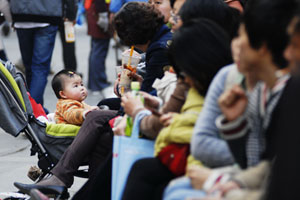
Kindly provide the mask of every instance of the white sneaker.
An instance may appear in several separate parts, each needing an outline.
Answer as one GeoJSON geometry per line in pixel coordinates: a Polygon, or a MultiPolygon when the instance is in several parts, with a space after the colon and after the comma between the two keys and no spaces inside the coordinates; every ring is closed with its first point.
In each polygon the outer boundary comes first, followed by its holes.
{"type": "Polygon", "coordinates": [[[114,90],[113,86],[109,86],[105,88],[101,91],[101,92],[103,96],[105,99],[107,98],[111,98],[118,97],[114,94],[114,90]]]}

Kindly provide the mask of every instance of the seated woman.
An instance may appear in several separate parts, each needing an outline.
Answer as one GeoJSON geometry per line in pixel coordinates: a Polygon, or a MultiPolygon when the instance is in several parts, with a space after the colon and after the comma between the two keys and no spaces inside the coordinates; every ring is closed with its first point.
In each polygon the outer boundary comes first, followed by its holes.
{"type": "MultiPolygon", "coordinates": [[[[235,9],[228,6],[221,0],[214,1],[208,0],[188,0],[184,2],[181,0],[171,1],[172,11],[172,15],[169,21],[172,26],[172,31],[176,31],[182,24],[194,19],[201,18],[207,18],[212,20],[222,27],[230,36],[231,38],[236,35],[240,19],[240,13],[235,9]]],[[[161,113],[174,112],[179,112],[185,100],[186,96],[185,94],[188,90],[188,86],[181,80],[178,69],[175,69],[176,74],[177,72],[178,82],[176,88],[169,101],[160,109],[161,113]]],[[[140,132],[144,135],[150,138],[155,138],[163,126],[159,121],[158,117],[154,115],[150,115],[143,118],[140,123],[140,132]]],[[[133,105],[129,108],[127,108],[127,111],[134,119],[137,113],[142,110],[140,106],[138,109],[137,105],[133,105]]],[[[122,128],[122,124],[119,125],[115,133],[122,134],[124,133],[124,127],[126,124],[126,119],[122,128]]],[[[228,162],[232,163],[231,156],[229,150],[220,147],[219,149],[222,149],[225,154],[229,155],[224,159],[231,160],[228,162]]],[[[151,106],[155,105],[154,109],[158,109],[158,103],[151,102],[151,106]]],[[[148,95],[144,97],[147,101],[145,106],[150,106],[147,102],[150,96],[148,95]]],[[[221,74],[227,74],[227,69],[225,69],[221,74]]],[[[221,157],[215,160],[223,160],[221,157]]],[[[222,143],[226,143],[222,141],[222,143]]]]}
{"type": "MultiPolygon", "coordinates": [[[[195,122],[200,111],[203,105],[203,98],[212,79],[218,70],[223,66],[232,63],[230,48],[230,40],[227,34],[217,25],[213,22],[208,20],[201,19],[189,21],[185,24],[175,33],[173,42],[170,47],[170,52],[174,65],[178,67],[184,77],[185,82],[189,84],[191,88],[188,93],[186,101],[181,110],[180,114],[173,115],[172,119],[163,115],[161,119],[168,118],[165,122],[170,125],[161,130],[156,140],[155,147],[155,155],[157,156],[161,151],[165,147],[172,143],[189,144],[195,122]],[[203,50],[202,46],[208,47],[203,50]]],[[[156,156],[155,158],[141,159],[134,164],[130,172],[123,195],[122,199],[161,199],[164,188],[170,180],[176,177],[156,156]]],[[[126,95],[121,101],[125,104],[134,101],[130,95],[126,95]]]]}
{"type": "MultiPolygon", "coordinates": [[[[172,39],[172,34],[169,29],[164,23],[164,17],[155,7],[147,3],[141,2],[129,2],[117,13],[114,19],[114,25],[118,35],[125,45],[131,46],[134,45],[136,49],[146,53],[145,66],[146,64],[144,77],[138,76],[137,74],[132,78],[136,78],[142,82],[140,91],[151,92],[155,95],[155,90],[151,87],[156,78],[162,78],[164,74],[163,67],[169,65],[169,63],[166,52],[168,41],[172,39]]],[[[114,107],[117,111],[120,106],[120,100],[115,98],[114,106],[110,106],[108,107],[114,107]]],[[[112,100],[110,99],[105,99],[97,105],[104,105],[102,104],[110,105],[112,100]]],[[[120,96],[117,90],[117,86],[120,80],[116,80],[114,90],[117,96],[120,96]]]]}
{"type": "MultiPolygon", "coordinates": [[[[245,91],[236,85],[224,93],[219,100],[220,105],[217,106],[218,96],[211,94],[210,100],[204,103],[210,107],[210,112],[203,113],[197,122],[198,126],[194,135],[192,142],[192,152],[194,156],[204,162],[207,166],[218,157],[222,157],[222,151],[216,151],[215,155],[211,155],[211,149],[217,149],[214,142],[217,134],[220,138],[226,139],[236,163],[242,168],[258,165],[255,168],[249,169],[250,173],[254,169],[259,169],[257,175],[265,175],[269,167],[267,162],[259,162],[263,159],[272,159],[276,152],[275,149],[266,148],[272,144],[273,133],[267,131],[267,127],[273,127],[271,124],[273,120],[273,111],[284,89],[287,80],[289,76],[286,62],[283,56],[283,51],[288,40],[286,34],[286,26],[297,6],[295,2],[278,1],[274,2],[264,1],[251,1],[245,12],[244,21],[240,28],[237,40],[240,51],[239,54],[240,63],[239,68],[246,76],[246,80],[252,87],[256,80],[264,81],[259,83],[250,91],[251,87],[247,83],[248,101],[246,96],[245,91]],[[268,53],[249,58],[249,51],[257,52],[263,49],[268,53]],[[227,120],[219,120],[224,117],[218,118],[217,123],[219,130],[212,126],[217,116],[221,114],[221,109],[227,120]],[[267,97],[263,99],[266,101],[260,101],[262,96],[258,95],[263,87],[267,97]],[[200,123],[203,124],[210,118],[211,119],[209,128],[204,129],[204,125],[200,126],[200,123]],[[278,35],[274,36],[270,30],[278,26],[280,24],[280,29],[276,28],[278,35]],[[234,118],[236,123],[238,118],[243,120],[236,124],[237,126],[232,125],[234,118]],[[277,41],[280,37],[283,42],[280,44],[272,41],[277,41]],[[260,41],[260,45],[255,47],[254,41],[260,41]],[[286,11],[283,7],[290,8],[287,14],[286,11]],[[265,109],[263,116],[261,114],[261,109],[265,109]],[[227,124],[226,129],[224,129],[223,123],[227,124]],[[276,21],[269,21],[270,17],[276,21]],[[246,111],[247,101],[249,106],[246,111]],[[268,70],[268,74],[263,72],[268,70]],[[234,129],[240,125],[239,129],[234,129]],[[223,132],[222,136],[218,135],[223,132]]],[[[191,168],[187,169],[190,181],[180,186],[176,183],[171,184],[165,193],[165,199],[177,199],[191,198],[197,196],[196,191],[200,197],[204,194],[199,189],[208,188],[216,182],[216,180],[222,182],[231,177],[230,173],[224,176],[220,177],[221,173],[214,173],[218,176],[209,176],[213,170],[197,168],[199,169],[191,168]],[[222,180],[221,177],[228,177],[222,180]],[[194,193],[191,192],[193,186],[194,193]]],[[[224,188],[235,188],[248,186],[248,189],[254,189],[253,183],[260,183],[255,187],[260,189],[264,182],[262,176],[252,177],[252,183],[240,178],[246,176],[242,172],[233,178],[239,179],[238,183],[229,182],[224,188]]],[[[211,85],[210,90],[218,88],[224,90],[225,84],[221,80],[216,79],[211,85]]],[[[223,190],[221,193],[226,196],[227,191],[223,190]]],[[[246,196],[241,195],[239,199],[245,199],[246,196]]]]}

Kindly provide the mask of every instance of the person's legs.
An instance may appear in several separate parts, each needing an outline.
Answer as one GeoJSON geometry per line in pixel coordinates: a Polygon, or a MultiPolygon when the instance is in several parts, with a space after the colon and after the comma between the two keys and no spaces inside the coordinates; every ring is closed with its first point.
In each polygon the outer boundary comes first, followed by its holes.
{"type": "MultiPolygon", "coordinates": [[[[91,156],[89,158],[91,166],[90,172],[94,172],[94,168],[97,167],[95,163],[99,164],[107,155],[111,151],[112,143],[112,133],[108,126],[108,121],[116,115],[116,111],[102,110],[97,110],[88,114],[82,126],[77,135],[72,143],[65,152],[60,160],[51,172],[69,187],[73,184],[74,174],[87,156],[91,156]]],[[[90,177],[93,173],[89,173],[90,177]]]]}
{"type": "Polygon", "coordinates": [[[109,83],[107,82],[107,78],[105,66],[105,62],[108,50],[109,44],[109,39],[98,39],[92,38],[91,43],[91,49],[89,59],[89,71],[88,84],[88,88],[93,91],[100,91],[109,86],[109,83]]]}
{"type": "Polygon", "coordinates": [[[110,110],[120,110],[121,106],[120,103],[121,105],[121,98],[108,98],[106,99],[102,99],[97,105],[97,106],[101,106],[104,105],[108,106],[110,110]]]}
{"type": "Polygon", "coordinates": [[[159,159],[155,158],[148,158],[146,159],[142,159],[135,162],[130,171],[125,188],[123,193],[122,200],[137,200],[144,199],[142,200],[150,199],[148,200],[158,199],[162,199],[162,196],[164,189],[171,179],[176,178],[169,170],[166,166],[161,163],[159,159]]]}
{"type": "Polygon", "coordinates": [[[62,45],[63,49],[63,53],[62,51],[63,57],[64,67],[65,69],[69,69],[75,71],[77,70],[77,64],[75,52],[75,42],[69,42],[71,43],[66,42],[65,37],[64,23],[62,22],[59,26],[59,31],[62,45]]]}
{"type": "MultiPolygon", "coordinates": [[[[8,59],[7,60],[7,55],[6,55],[3,41],[2,36],[0,33],[0,58],[1,60],[6,62],[8,59]]],[[[2,24],[0,27],[1,28],[2,28],[2,24]]]]}
{"type": "Polygon", "coordinates": [[[18,38],[19,46],[23,63],[25,67],[26,82],[27,82],[28,87],[30,87],[32,70],[31,69],[32,58],[33,52],[33,47],[34,39],[33,41],[34,35],[34,30],[32,29],[16,29],[18,38]]]}
{"type": "Polygon", "coordinates": [[[31,70],[32,70],[30,88],[30,93],[37,103],[43,104],[43,98],[44,92],[47,82],[47,78],[49,73],[52,54],[54,48],[55,38],[58,27],[50,25],[42,28],[35,28],[34,37],[34,41],[31,70]]]}
{"type": "Polygon", "coordinates": [[[111,198],[111,189],[112,169],[112,151],[110,151],[104,161],[100,164],[98,164],[97,170],[93,176],[89,178],[89,179],[80,189],[73,197],[72,200],[78,200],[82,199],[91,200],[97,199],[106,200],[110,200],[111,198]]]}

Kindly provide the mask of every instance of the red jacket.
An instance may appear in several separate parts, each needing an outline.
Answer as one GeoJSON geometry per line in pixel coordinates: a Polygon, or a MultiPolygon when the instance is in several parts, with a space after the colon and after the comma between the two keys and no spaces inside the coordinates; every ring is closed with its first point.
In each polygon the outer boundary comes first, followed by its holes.
{"type": "Polygon", "coordinates": [[[103,12],[108,12],[109,10],[109,5],[105,3],[105,0],[92,0],[92,1],[91,5],[89,9],[87,9],[86,14],[88,25],[88,35],[92,36],[93,38],[100,39],[107,39],[111,37],[111,35],[110,31],[106,32],[103,31],[97,24],[98,17],[98,13],[103,12]]]}

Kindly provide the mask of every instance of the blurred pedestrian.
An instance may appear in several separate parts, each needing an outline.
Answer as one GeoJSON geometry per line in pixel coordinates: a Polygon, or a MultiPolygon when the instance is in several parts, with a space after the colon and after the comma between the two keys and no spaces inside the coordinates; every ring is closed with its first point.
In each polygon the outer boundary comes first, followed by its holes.
{"type": "MultiPolygon", "coordinates": [[[[110,5],[109,9],[111,14],[110,17],[111,23],[114,16],[114,14],[118,12],[125,3],[133,1],[137,1],[148,2],[148,0],[110,0],[110,5]]],[[[161,0],[160,0],[158,1],[163,1],[161,0]]]]}
{"type": "Polygon", "coordinates": [[[78,7],[77,2],[78,4],[78,0],[66,0],[65,2],[66,6],[64,8],[63,18],[60,23],[58,28],[62,45],[63,60],[64,64],[64,69],[69,69],[75,71],[77,70],[77,63],[75,51],[75,41],[66,41],[65,32],[65,27],[64,22],[72,22],[73,26],[76,22],[76,16],[78,7]]]}
{"type": "Polygon", "coordinates": [[[2,35],[7,36],[9,33],[9,24],[7,24],[12,22],[12,17],[10,12],[10,8],[9,4],[7,0],[0,0],[0,8],[1,16],[0,25],[2,32],[0,35],[0,59],[4,61],[8,61],[7,56],[5,51],[4,44],[2,39],[2,35]]]}
{"type": "Polygon", "coordinates": [[[91,48],[89,58],[89,62],[88,85],[88,89],[90,89],[94,95],[98,94],[110,85],[107,80],[105,61],[107,56],[111,34],[109,23],[109,9],[108,11],[109,4],[107,4],[105,0],[92,0],[89,8],[85,3],[85,7],[87,10],[88,33],[91,37],[91,48]]]}
{"type": "Polygon", "coordinates": [[[43,105],[43,98],[44,92],[47,82],[47,77],[49,73],[51,59],[54,47],[56,33],[58,29],[58,25],[61,21],[63,15],[62,0],[54,0],[50,1],[46,0],[33,0],[29,1],[25,0],[11,0],[10,3],[13,19],[15,29],[16,28],[22,59],[26,69],[26,79],[30,93],[37,103],[43,105]]]}

